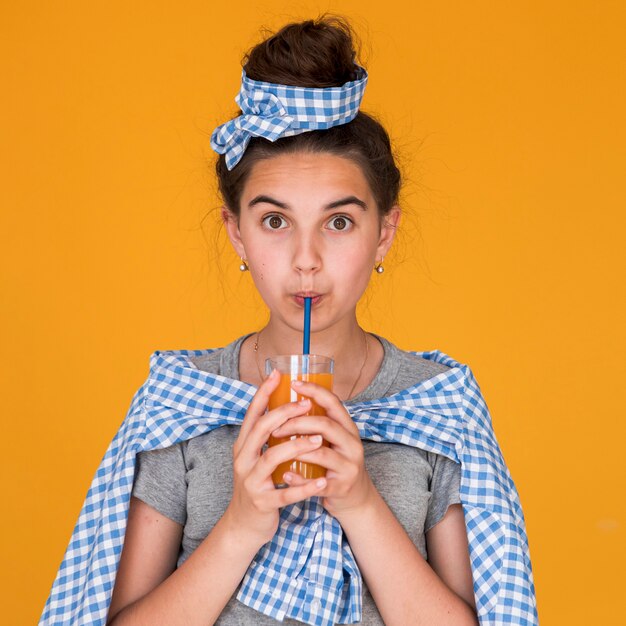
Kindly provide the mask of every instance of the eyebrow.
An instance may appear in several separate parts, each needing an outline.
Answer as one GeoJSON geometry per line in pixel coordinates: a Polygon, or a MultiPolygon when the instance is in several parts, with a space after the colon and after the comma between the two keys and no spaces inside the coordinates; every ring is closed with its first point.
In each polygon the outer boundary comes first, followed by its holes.
{"type": "MultiPolygon", "coordinates": [[[[366,203],[357,197],[352,195],[337,200],[330,203],[323,208],[324,211],[331,210],[344,206],[353,204],[359,206],[364,212],[368,208],[366,203]]],[[[251,208],[258,204],[264,203],[273,205],[279,208],[286,210],[290,209],[289,205],[266,195],[258,195],[250,201],[247,208],[251,208]]]]}

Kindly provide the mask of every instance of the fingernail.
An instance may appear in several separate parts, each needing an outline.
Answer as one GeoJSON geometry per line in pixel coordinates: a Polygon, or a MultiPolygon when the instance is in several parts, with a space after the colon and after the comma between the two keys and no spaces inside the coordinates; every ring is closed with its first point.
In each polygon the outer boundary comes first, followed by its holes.
{"type": "Polygon", "coordinates": [[[326,486],[326,480],[325,478],[321,478],[317,480],[315,484],[317,488],[322,488],[326,486]]]}
{"type": "Polygon", "coordinates": [[[298,380],[294,380],[291,382],[292,386],[293,386],[297,387],[302,385],[303,383],[303,381],[298,380]]]}
{"type": "Polygon", "coordinates": [[[278,370],[275,368],[273,368],[268,378],[274,378],[277,374],[278,370]]]}
{"type": "Polygon", "coordinates": [[[308,406],[310,402],[310,400],[308,399],[303,399],[298,402],[298,404],[301,406],[308,406]]]}
{"type": "Polygon", "coordinates": [[[293,481],[293,474],[289,473],[291,472],[287,472],[283,474],[283,478],[287,484],[293,481]]]}
{"type": "Polygon", "coordinates": [[[321,444],[322,442],[322,436],[320,435],[314,435],[309,437],[309,440],[313,443],[317,445],[321,444]]]}

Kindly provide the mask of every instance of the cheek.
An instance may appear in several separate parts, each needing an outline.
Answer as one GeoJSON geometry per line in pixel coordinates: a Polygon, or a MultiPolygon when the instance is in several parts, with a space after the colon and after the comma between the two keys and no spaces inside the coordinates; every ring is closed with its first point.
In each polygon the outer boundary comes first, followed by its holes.
{"type": "Polygon", "coordinates": [[[333,261],[333,276],[343,284],[350,291],[356,290],[363,291],[369,282],[374,262],[375,254],[375,249],[369,250],[364,246],[356,248],[342,251],[333,261]]]}
{"type": "Polygon", "coordinates": [[[268,246],[260,244],[250,245],[246,247],[251,275],[258,289],[262,293],[267,290],[276,279],[280,280],[281,271],[283,270],[285,263],[280,246],[268,246]]]}

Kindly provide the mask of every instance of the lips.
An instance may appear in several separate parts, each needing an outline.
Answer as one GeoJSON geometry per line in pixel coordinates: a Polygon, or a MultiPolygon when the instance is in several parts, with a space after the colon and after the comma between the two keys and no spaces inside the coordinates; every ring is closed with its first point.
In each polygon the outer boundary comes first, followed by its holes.
{"type": "Polygon", "coordinates": [[[292,296],[294,300],[298,306],[304,306],[304,301],[307,297],[311,298],[311,303],[313,307],[318,304],[324,295],[313,292],[298,292],[292,296]]]}

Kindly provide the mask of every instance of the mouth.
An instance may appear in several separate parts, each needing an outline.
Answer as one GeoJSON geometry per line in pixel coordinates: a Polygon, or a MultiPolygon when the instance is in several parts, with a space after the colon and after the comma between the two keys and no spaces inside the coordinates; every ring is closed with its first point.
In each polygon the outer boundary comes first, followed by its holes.
{"type": "Polygon", "coordinates": [[[292,295],[294,301],[299,307],[304,307],[305,298],[311,298],[311,305],[314,306],[318,304],[324,295],[313,292],[299,292],[292,295]]]}

